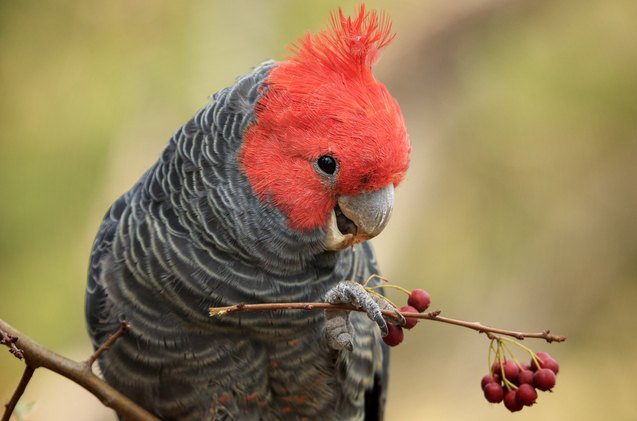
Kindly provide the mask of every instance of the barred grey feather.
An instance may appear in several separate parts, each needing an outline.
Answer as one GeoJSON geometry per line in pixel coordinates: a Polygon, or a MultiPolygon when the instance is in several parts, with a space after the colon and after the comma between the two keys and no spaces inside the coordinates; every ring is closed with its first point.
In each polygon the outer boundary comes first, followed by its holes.
{"type": "Polygon", "coordinates": [[[336,252],[326,252],[322,246],[323,230],[299,233],[288,228],[285,216],[270,204],[258,201],[236,160],[246,128],[255,121],[254,106],[262,94],[263,81],[276,63],[267,62],[212,97],[211,102],[175,133],[160,158],[130,191],[117,200],[106,214],[94,244],[91,257],[86,300],[86,313],[89,331],[96,348],[125,320],[132,326],[98,361],[106,381],[164,420],[235,419],[239,420],[316,419],[379,419],[382,415],[382,400],[386,387],[386,355],[382,348],[377,327],[362,312],[350,316],[355,332],[353,352],[328,349],[323,332],[324,313],[317,311],[242,312],[219,318],[208,317],[208,307],[258,302],[321,301],[327,291],[340,281],[351,279],[361,282],[378,270],[370,245],[366,244],[336,252]]]}

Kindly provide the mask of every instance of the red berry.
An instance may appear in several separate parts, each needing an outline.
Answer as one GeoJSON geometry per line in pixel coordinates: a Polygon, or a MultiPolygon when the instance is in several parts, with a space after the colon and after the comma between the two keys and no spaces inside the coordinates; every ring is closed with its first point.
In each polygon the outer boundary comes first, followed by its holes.
{"type": "Polygon", "coordinates": [[[492,382],[487,384],[484,388],[484,395],[487,401],[491,403],[500,403],[503,399],[504,395],[504,391],[502,387],[499,383],[492,382]]]}
{"type": "Polygon", "coordinates": [[[501,383],[502,381],[501,373],[499,372],[492,374],[494,379],[497,383],[501,383]]]}
{"type": "Polygon", "coordinates": [[[533,379],[534,375],[533,371],[527,369],[523,369],[522,371],[521,369],[518,375],[518,383],[519,385],[526,384],[533,384],[533,379]]]}
{"type": "Polygon", "coordinates": [[[530,365],[532,370],[536,372],[538,368],[547,368],[552,370],[556,375],[559,371],[559,363],[552,357],[548,353],[544,352],[535,353],[539,363],[539,367],[532,358],[530,365]]]}
{"type": "Polygon", "coordinates": [[[512,412],[516,412],[522,410],[523,406],[517,399],[516,394],[516,390],[510,390],[505,393],[504,398],[504,404],[507,409],[512,412]]]}
{"type": "MultiPolygon", "coordinates": [[[[411,329],[412,328],[417,324],[418,320],[418,319],[412,317],[408,317],[407,316],[405,325],[403,327],[407,329],[411,329]]],[[[412,312],[417,313],[418,311],[417,309],[409,305],[405,306],[404,306],[399,309],[400,312],[412,312]]]]}
{"type": "Polygon", "coordinates": [[[541,368],[547,368],[552,370],[557,375],[559,371],[559,363],[552,357],[548,353],[544,352],[538,352],[536,355],[540,363],[541,368]]]}
{"type": "Polygon", "coordinates": [[[404,339],[404,335],[402,327],[389,323],[387,324],[388,330],[388,334],[383,337],[383,341],[388,345],[392,347],[399,345],[404,339]]]}
{"type": "Polygon", "coordinates": [[[429,306],[431,302],[431,298],[428,292],[422,289],[414,289],[411,293],[408,299],[408,305],[409,305],[417,309],[418,312],[424,312],[429,306]]]}
{"type": "Polygon", "coordinates": [[[503,365],[504,375],[506,379],[512,382],[513,382],[518,378],[519,370],[518,366],[517,365],[514,361],[510,360],[505,360],[503,365]]]}
{"type": "Polygon", "coordinates": [[[537,397],[537,392],[534,387],[529,384],[523,384],[519,386],[516,392],[516,398],[519,403],[525,406],[531,406],[536,401],[537,397]]]}
{"type": "Polygon", "coordinates": [[[533,381],[533,385],[538,389],[542,391],[546,391],[552,389],[555,385],[556,381],[556,377],[554,372],[547,368],[540,368],[534,375],[533,381]]]}
{"type": "Polygon", "coordinates": [[[558,374],[559,370],[559,363],[554,359],[544,358],[541,363],[542,368],[547,368],[554,372],[556,374],[558,374]]]}
{"type": "Polygon", "coordinates": [[[490,383],[496,383],[500,384],[499,379],[496,379],[493,375],[489,374],[488,374],[484,376],[483,377],[481,381],[481,387],[484,391],[486,385],[490,383]]]}
{"type": "Polygon", "coordinates": [[[492,374],[497,376],[501,376],[501,364],[499,360],[497,360],[492,364],[491,368],[491,372],[492,374]]]}

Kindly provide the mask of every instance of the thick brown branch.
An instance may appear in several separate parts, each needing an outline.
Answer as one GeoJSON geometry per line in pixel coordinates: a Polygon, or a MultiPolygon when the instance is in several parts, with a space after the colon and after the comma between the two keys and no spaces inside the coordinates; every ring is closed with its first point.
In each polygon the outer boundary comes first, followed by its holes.
{"type": "MultiPolygon", "coordinates": [[[[548,342],[562,342],[566,340],[566,337],[557,335],[551,335],[549,330],[537,333],[520,332],[507,330],[486,326],[478,322],[468,322],[460,320],[452,319],[440,316],[440,311],[434,311],[432,312],[422,313],[402,312],[401,314],[406,317],[429,320],[465,327],[489,335],[496,334],[510,336],[520,340],[527,338],[538,338],[546,340],[548,342]]],[[[274,303],[252,304],[240,304],[232,306],[211,308],[209,310],[211,316],[221,316],[235,312],[242,311],[264,311],[289,310],[341,309],[351,311],[365,311],[352,305],[346,304],[333,304],[318,302],[310,303],[306,302],[304,303],[274,303]]],[[[395,314],[389,310],[383,310],[383,315],[392,319],[396,319],[395,314]]]]}
{"type": "Polygon", "coordinates": [[[97,397],[104,405],[113,409],[123,418],[132,420],[147,421],[158,421],[158,418],[146,411],[94,374],[87,363],[71,360],[45,348],[41,345],[0,319],[0,330],[13,337],[17,337],[15,344],[23,350],[25,363],[34,370],[40,367],[48,369],[67,378],[81,386],[97,397]]]}

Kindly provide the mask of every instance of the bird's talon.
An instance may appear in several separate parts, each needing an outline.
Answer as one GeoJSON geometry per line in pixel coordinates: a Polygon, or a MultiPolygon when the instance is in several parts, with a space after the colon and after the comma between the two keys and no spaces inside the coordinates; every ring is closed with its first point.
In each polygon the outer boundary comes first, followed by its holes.
{"type": "Polygon", "coordinates": [[[397,323],[394,323],[402,327],[403,326],[405,326],[406,322],[406,318],[402,315],[398,309],[394,309],[394,312],[396,316],[396,319],[393,320],[397,323]]]}
{"type": "Polygon", "coordinates": [[[338,284],[327,292],[325,297],[325,301],[332,304],[349,304],[360,310],[365,311],[370,319],[378,325],[383,336],[387,335],[388,331],[387,322],[382,313],[381,309],[392,308],[383,297],[376,294],[372,294],[360,284],[353,281],[345,281],[338,284]]]}

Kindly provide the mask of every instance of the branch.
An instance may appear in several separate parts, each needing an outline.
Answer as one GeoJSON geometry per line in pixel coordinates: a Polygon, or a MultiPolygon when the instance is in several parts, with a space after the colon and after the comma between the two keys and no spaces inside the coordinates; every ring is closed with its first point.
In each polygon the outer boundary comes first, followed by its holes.
{"type": "MultiPolygon", "coordinates": [[[[44,347],[0,319],[0,333],[3,339],[7,336],[18,339],[10,341],[22,351],[28,369],[29,368],[33,371],[41,366],[65,377],[81,386],[93,394],[106,406],[116,411],[119,416],[126,419],[144,421],[159,421],[159,419],[142,408],[94,374],[91,370],[90,365],[110,345],[124,332],[122,327],[104,343],[88,361],[78,362],[62,356],[44,347]]],[[[20,388],[24,389],[30,378],[25,372],[11,401],[7,406],[3,420],[8,418],[13,410],[10,406],[15,397],[16,403],[21,394],[20,388]]],[[[1,342],[11,348],[11,344],[1,342]]]]}
{"type": "Polygon", "coordinates": [[[89,369],[99,357],[104,352],[109,349],[112,344],[123,335],[130,325],[126,322],[122,322],[119,327],[117,331],[110,336],[89,358],[85,363],[89,369]]]}
{"type": "Polygon", "coordinates": [[[19,400],[23,394],[35,370],[36,369],[26,364],[23,374],[17,387],[8,404],[5,405],[6,409],[4,414],[1,421],[9,421],[12,414],[19,400]]]}
{"type": "Polygon", "coordinates": [[[498,334],[513,337],[519,340],[522,340],[526,338],[532,338],[543,339],[550,343],[553,342],[564,342],[567,338],[564,336],[550,334],[550,330],[547,329],[541,332],[523,332],[500,329],[484,325],[479,322],[468,322],[460,320],[448,318],[439,315],[440,311],[435,312],[425,313],[401,313],[406,317],[410,317],[431,320],[454,325],[460,326],[474,330],[480,333],[485,333],[489,338],[493,338],[493,334],[498,334]]]}
{"type": "Polygon", "coordinates": [[[23,351],[16,346],[15,343],[19,337],[10,335],[1,330],[0,331],[0,343],[9,347],[9,352],[15,356],[16,358],[20,360],[24,358],[23,351]]]}
{"type": "MultiPolygon", "coordinates": [[[[434,311],[425,313],[405,312],[400,312],[404,317],[429,320],[465,327],[485,334],[490,337],[495,334],[510,336],[520,340],[527,338],[537,338],[546,340],[548,342],[562,342],[566,340],[566,336],[552,335],[548,329],[541,332],[535,333],[512,331],[487,326],[477,322],[468,322],[444,317],[440,316],[441,311],[434,311]]],[[[274,303],[252,304],[240,304],[231,306],[211,308],[209,310],[210,316],[221,316],[232,313],[242,311],[263,311],[286,310],[304,310],[327,309],[338,309],[350,311],[365,311],[350,304],[332,304],[320,302],[306,302],[304,303],[274,303]]],[[[398,320],[394,312],[390,310],[381,310],[384,316],[394,320],[398,320]]]]}

